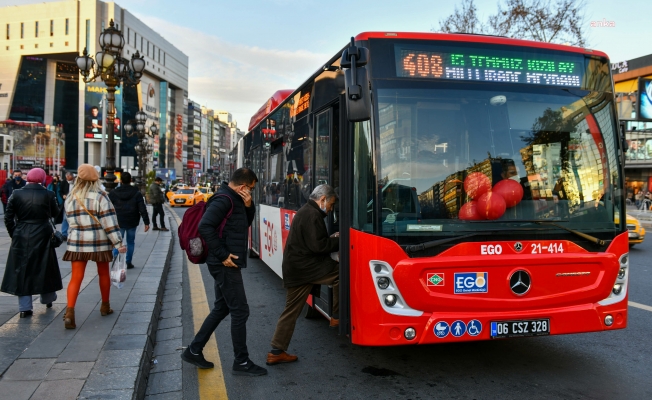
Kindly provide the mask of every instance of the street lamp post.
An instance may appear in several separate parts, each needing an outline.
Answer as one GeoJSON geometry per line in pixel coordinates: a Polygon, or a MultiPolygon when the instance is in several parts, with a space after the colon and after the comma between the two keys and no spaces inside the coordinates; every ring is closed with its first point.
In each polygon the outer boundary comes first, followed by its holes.
{"type": "Polygon", "coordinates": [[[122,32],[117,27],[112,18],[109,25],[99,36],[99,43],[102,50],[96,54],[95,60],[89,56],[86,47],[81,56],[76,57],[76,62],[85,83],[89,83],[99,78],[106,84],[108,105],[107,109],[108,129],[105,186],[108,192],[116,187],[114,141],[115,117],[116,112],[115,105],[115,96],[116,88],[120,87],[121,83],[126,82],[138,84],[146,65],[144,58],[140,56],[137,50],[130,60],[122,57],[122,52],[125,42],[122,32]]]}
{"type": "Polygon", "coordinates": [[[152,146],[149,142],[149,138],[153,138],[158,131],[158,127],[154,124],[150,126],[148,131],[145,127],[147,116],[142,110],[136,112],[135,121],[129,121],[124,125],[124,129],[128,137],[132,137],[135,133],[138,139],[138,143],[134,148],[138,155],[139,170],[137,184],[141,192],[144,196],[146,189],[146,168],[148,160],[148,156],[152,151],[152,146]]]}

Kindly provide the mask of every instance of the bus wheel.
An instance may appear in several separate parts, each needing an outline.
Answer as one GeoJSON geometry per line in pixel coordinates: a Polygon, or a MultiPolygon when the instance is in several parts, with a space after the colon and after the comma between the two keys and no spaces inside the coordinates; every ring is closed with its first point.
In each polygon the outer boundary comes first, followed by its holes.
{"type": "Polygon", "coordinates": [[[312,319],[323,318],[322,314],[315,309],[315,308],[310,306],[306,303],[305,308],[307,308],[305,316],[306,319],[312,319]]]}

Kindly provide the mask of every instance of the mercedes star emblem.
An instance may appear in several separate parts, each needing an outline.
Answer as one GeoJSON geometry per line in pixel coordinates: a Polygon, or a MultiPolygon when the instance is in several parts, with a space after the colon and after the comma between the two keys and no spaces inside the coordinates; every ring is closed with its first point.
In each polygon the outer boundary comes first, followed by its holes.
{"type": "Polygon", "coordinates": [[[514,249],[518,252],[520,252],[521,251],[523,247],[521,242],[516,242],[514,246],[514,249]]]}
{"type": "Polygon", "coordinates": [[[522,270],[518,270],[512,274],[509,280],[510,286],[512,292],[519,296],[523,295],[528,292],[531,286],[531,277],[526,271],[522,270]]]}

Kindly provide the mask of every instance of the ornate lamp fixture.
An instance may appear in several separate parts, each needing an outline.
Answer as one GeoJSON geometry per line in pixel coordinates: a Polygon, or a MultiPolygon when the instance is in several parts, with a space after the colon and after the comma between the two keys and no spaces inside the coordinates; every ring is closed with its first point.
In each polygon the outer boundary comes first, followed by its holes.
{"type": "Polygon", "coordinates": [[[132,137],[136,133],[138,140],[138,144],[134,148],[138,156],[139,173],[136,182],[142,193],[144,194],[146,190],[146,167],[149,159],[148,155],[151,154],[153,147],[149,142],[149,138],[155,137],[158,131],[158,127],[154,124],[150,126],[148,131],[145,127],[146,125],[147,115],[141,110],[136,113],[135,120],[130,120],[124,125],[124,129],[128,137],[132,137]]]}
{"type": "Polygon", "coordinates": [[[107,85],[107,99],[108,103],[107,112],[108,126],[110,131],[107,140],[107,152],[105,185],[108,192],[116,186],[114,174],[115,170],[114,135],[113,130],[116,112],[115,105],[115,89],[125,82],[137,84],[141,78],[146,65],[144,58],[137,51],[132,56],[131,61],[121,56],[125,41],[122,33],[112,19],[109,25],[99,36],[99,43],[102,50],[95,55],[95,60],[89,56],[86,47],[81,56],[76,57],[76,62],[85,83],[93,82],[98,78],[107,85]]]}

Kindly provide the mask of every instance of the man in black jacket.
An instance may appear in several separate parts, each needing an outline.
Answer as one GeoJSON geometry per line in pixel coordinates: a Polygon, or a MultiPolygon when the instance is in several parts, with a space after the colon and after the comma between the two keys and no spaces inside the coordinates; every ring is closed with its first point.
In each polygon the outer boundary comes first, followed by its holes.
{"type": "Polygon", "coordinates": [[[22,172],[19,170],[14,170],[13,174],[13,178],[12,182],[8,185],[6,191],[8,200],[11,196],[14,190],[20,189],[26,186],[26,182],[22,177],[22,172]]]}
{"type": "Polygon", "coordinates": [[[213,368],[214,364],[204,359],[202,350],[219,324],[227,315],[231,314],[231,333],[235,356],[232,371],[234,375],[258,376],[267,374],[267,370],[256,365],[250,360],[246,342],[246,324],[249,312],[241,271],[246,265],[248,246],[248,230],[254,218],[255,208],[251,195],[258,179],[253,171],[247,168],[240,168],[234,172],[229,183],[223,183],[217,193],[210,198],[197,230],[205,241],[209,251],[206,263],[210,273],[214,279],[215,298],[214,307],[206,318],[192,342],[181,355],[182,359],[201,368],[213,368]],[[220,227],[226,218],[225,226],[220,227]]]}
{"type": "MultiPolygon", "coordinates": [[[[339,295],[339,263],[331,258],[331,253],[339,251],[339,233],[335,233],[329,237],[324,219],[333,209],[338,197],[333,188],[328,185],[318,185],[310,195],[307,203],[297,212],[293,219],[285,247],[282,265],[284,287],[286,288],[286,303],[285,308],[278,320],[275,332],[271,342],[272,349],[267,356],[267,364],[272,365],[297,361],[298,356],[286,353],[293,334],[296,322],[311,291],[314,284],[327,285],[333,285],[333,314],[337,316],[339,295]]],[[[332,316],[330,323],[331,328],[339,326],[339,320],[332,316]]]]}
{"type": "MultiPolygon", "coordinates": [[[[128,269],[134,268],[132,261],[135,248],[135,237],[137,228],[141,217],[145,225],[144,231],[148,232],[150,222],[142,194],[138,188],[131,185],[131,174],[127,172],[123,172],[121,176],[121,185],[110,192],[109,193],[109,198],[113,204],[115,209],[122,237],[126,234],[127,246],[126,260],[128,269]]],[[[114,258],[118,252],[116,248],[114,251],[114,258]]]]}

